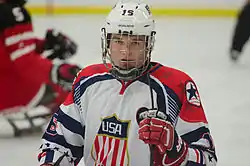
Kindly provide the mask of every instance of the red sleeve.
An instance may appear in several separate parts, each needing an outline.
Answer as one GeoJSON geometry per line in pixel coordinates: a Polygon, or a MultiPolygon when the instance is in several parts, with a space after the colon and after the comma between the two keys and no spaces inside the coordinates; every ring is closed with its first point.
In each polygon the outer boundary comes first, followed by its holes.
{"type": "Polygon", "coordinates": [[[172,93],[176,94],[177,97],[175,98],[179,106],[179,111],[177,123],[175,124],[175,128],[179,135],[187,144],[189,148],[188,149],[187,165],[204,165],[208,164],[213,165],[217,159],[214,146],[213,139],[210,133],[207,120],[205,114],[201,101],[197,86],[192,78],[183,72],[178,70],[166,67],[162,67],[153,74],[165,85],[170,89],[172,93]]]}
{"type": "Polygon", "coordinates": [[[166,67],[164,66],[157,70],[154,75],[164,84],[170,88],[178,97],[181,107],[179,115],[179,117],[183,120],[187,122],[195,123],[196,122],[200,122],[207,123],[207,120],[202,106],[198,89],[193,79],[183,72],[172,68],[166,67]]]}
{"type": "Polygon", "coordinates": [[[184,83],[182,84],[184,85],[183,90],[184,88],[183,96],[182,107],[179,115],[181,119],[187,122],[194,123],[199,122],[208,123],[205,115],[203,107],[201,101],[197,86],[193,80],[189,77],[188,76],[184,83]]]}

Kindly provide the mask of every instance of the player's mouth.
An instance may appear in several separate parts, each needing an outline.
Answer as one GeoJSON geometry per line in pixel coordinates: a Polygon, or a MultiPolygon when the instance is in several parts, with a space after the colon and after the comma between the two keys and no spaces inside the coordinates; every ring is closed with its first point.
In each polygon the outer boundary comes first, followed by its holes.
{"type": "Polygon", "coordinates": [[[136,64],[136,61],[135,60],[125,59],[121,59],[120,62],[120,67],[123,69],[127,69],[134,68],[136,64]]]}
{"type": "Polygon", "coordinates": [[[123,59],[121,59],[121,62],[124,63],[131,63],[135,62],[135,60],[123,59]]]}

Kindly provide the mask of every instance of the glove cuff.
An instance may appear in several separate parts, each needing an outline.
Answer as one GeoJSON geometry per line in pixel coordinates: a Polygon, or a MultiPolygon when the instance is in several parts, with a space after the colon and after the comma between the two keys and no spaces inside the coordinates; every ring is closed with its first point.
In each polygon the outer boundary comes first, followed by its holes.
{"type": "MultiPolygon", "coordinates": [[[[180,144],[181,148],[179,152],[175,153],[175,156],[173,156],[172,152],[166,152],[163,157],[163,161],[164,165],[169,166],[180,166],[185,165],[186,161],[187,163],[188,153],[188,145],[182,140],[178,141],[183,143],[180,144]]],[[[179,146],[178,144],[177,146],[179,146]]]]}
{"type": "Polygon", "coordinates": [[[51,78],[52,82],[59,85],[63,87],[64,90],[69,91],[71,90],[74,79],[79,71],[82,70],[78,66],[64,63],[59,65],[54,65],[51,70],[51,78]]]}

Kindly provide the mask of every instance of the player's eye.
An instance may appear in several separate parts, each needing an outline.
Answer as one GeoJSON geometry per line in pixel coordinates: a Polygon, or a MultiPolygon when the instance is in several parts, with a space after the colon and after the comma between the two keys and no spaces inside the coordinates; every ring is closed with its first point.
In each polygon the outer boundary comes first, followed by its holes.
{"type": "Polygon", "coordinates": [[[141,41],[132,41],[132,43],[130,44],[135,45],[140,45],[141,41]]]}
{"type": "Polygon", "coordinates": [[[113,42],[117,44],[123,44],[123,41],[119,39],[113,39],[113,42]]]}

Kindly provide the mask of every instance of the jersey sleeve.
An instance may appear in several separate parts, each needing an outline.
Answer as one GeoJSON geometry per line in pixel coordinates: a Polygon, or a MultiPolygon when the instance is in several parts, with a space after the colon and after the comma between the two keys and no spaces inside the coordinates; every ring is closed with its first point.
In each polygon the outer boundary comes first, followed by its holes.
{"type": "Polygon", "coordinates": [[[211,136],[204,110],[202,105],[198,89],[194,81],[188,76],[186,76],[187,79],[182,83],[183,87],[182,105],[181,108],[177,124],[176,123],[176,128],[182,139],[187,143],[189,148],[188,152],[187,166],[191,165],[200,166],[212,166],[216,165],[217,159],[215,152],[215,148],[212,136],[211,136]]]}
{"type": "Polygon", "coordinates": [[[42,137],[42,144],[40,148],[40,152],[38,156],[38,159],[41,165],[45,163],[55,163],[61,156],[66,155],[63,159],[61,164],[70,166],[77,165],[80,161],[83,156],[84,147],[85,129],[84,118],[83,120],[81,114],[82,108],[79,104],[79,88],[74,85],[72,91],[56,113],[54,113],[44,134],[42,137]]]}
{"type": "Polygon", "coordinates": [[[86,120],[85,118],[87,113],[88,98],[86,93],[83,90],[85,86],[84,82],[95,73],[102,72],[103,70],[107,70],[104,65],[96,65],[92,66],[88,66],[82,69],[77,75],[72,86],[72,90],[65,101],[60,107],[58,111],[54,114],[42,138],[43,142],[40,149],[40,153],[38,159],[41,165],[45,163],[53,163],[57,161],[62,155],[66,154],[62,162],[62,164],[69,166],[77,165],[83,156],[84,149],[86,120]]]}
{"type": "Polygon", "coordinates": [[[0,4],[0,20],[1,24],[0,27],[1,39],[5,45],[1,45],[0,47],[4,47],[6,54],[0,56],[7,56],[12,65],[12,68],[21,75],[23,75],[26,77],[32,77],[32,79],[40,81],[50,82],[50,73],[52,66],[52,62],[36,53],[37,44],[42,42],[38,40],[34,35],[32,24],[31,16],[25,8],[21,7],[15,7],[5,4],[0,4]]]}

